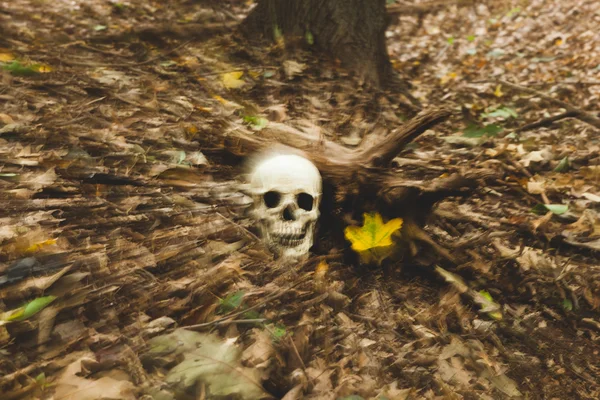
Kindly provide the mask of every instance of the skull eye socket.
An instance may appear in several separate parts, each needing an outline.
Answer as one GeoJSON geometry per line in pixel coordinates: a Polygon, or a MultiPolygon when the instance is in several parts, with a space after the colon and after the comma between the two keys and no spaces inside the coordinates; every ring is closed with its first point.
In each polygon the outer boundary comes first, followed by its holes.
{"type": "Polygon", "coordinates": [[[281,194],[275,191],[268,191],[263,195],[263,199],[265,204],[268,208],[273,208],[277,206],[280,202],[281,198],[281,194]]]}
{"type": "Polygon", "coordinates": [[[310,194],[306,193],[301,193],[297,195],[297,203],[300,208],[307,211],[311,211],[313,207],[314,199],[310,194]]]}

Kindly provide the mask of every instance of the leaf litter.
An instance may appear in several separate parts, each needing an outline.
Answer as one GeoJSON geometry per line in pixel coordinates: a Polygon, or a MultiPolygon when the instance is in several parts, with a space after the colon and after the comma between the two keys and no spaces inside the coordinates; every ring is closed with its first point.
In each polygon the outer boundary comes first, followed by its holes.
{"type": "Polygon", "coordinates": [[[422,137],[398,157],[394,173],[412,178],[418,188],[442,174],[482,167],[495,171],[495,177],[469,198],[450,198],[436,205],[425,229],[461,263],[433,268],[432,254],[399,238],[393,245],[407,245],[410,254],[400,261],[385,253],[379,267],[354,265],[341,255],[351,244],[320,235],[312,258],[293,269],[278,262],[259,244],[243,211],[250,204],[236,183],[241,167],[222,151],[232,130],[252,130],[256,136],[281,122],[315,136],[357,147],[381,126],[398,126],[413,113],[402,98],[376,96],[334,65],[324,64],[298,49],[292,57],[281,57],[281,45],[265,49],[245,47],[228,35],[194,35],[196,27],[246,14],[248,4],[207,7],[191,2],[86,2],[85,7],[66,2],[25,1],[2,3],[0,50],[2,89],[0,93],[0,312],[15,317],[0,327],[0,392],[8,398],[100,399],[225,397],[306,399],[515,398],[599,398],[600,278],[597,260],[600,244],[598,130],[574,116],[551,121],[565,112],[563,105],[548,100],[547,95],[593,115],[599,98],[597,3],[583,0],[521,3],[481,2],[470,8],[452,5],[418,16],[408,13],[389,26],[386,40],[395,68],[413,85],[412,94],[425,105],[451,104],[461,114],[422,137]],[[497,80],[516,82],[539,93],[520,91],[497,80]]]}

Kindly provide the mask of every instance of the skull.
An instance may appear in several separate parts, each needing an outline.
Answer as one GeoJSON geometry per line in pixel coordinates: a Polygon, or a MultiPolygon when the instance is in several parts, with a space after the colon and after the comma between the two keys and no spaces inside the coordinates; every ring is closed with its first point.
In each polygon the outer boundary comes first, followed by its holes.
{"type": "Polygon", "coordinates": [[[308,254],[309,250],[313,243],[316,223],[319,215],[319,206],[322,188],[320,172],[311,162],[304,158],[296,155],[276,155],[259,163],[251,173],[249,186],[254,202],[250,215],[256,220],[262,238],[270,249],[278,256],[288,258],[298,258],[308,254]]]}

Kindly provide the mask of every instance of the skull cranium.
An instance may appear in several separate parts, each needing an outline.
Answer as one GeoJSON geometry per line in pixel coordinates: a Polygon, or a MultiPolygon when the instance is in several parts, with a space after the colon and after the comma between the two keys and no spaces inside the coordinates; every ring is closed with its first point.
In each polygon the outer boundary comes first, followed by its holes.
{"type": "Polygon", "coordinates": [[[311,162],[304,158],[296,155],[278,155],[267,159],[258,164],[251,174],[249,186],[254,202],[250,215],[257,223],[262,238],[270,249],[278,256],[289,258],[298,258],[308,254],[309,250],[313,243],[316,223],[319,215],[319,206],[322,190],[321,176],[317,168],[311,162]]]}

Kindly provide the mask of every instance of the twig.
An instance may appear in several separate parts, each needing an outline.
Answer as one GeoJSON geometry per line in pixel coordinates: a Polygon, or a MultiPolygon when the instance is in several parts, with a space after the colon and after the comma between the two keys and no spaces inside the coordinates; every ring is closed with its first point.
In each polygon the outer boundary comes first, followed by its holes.
{"type": "Polygon", "coordinates": [[[299,280],[292,285],[287,288],[276,293],[268,297],[264,300],[254,305],[239,311],[216,320],[204,323],[186,326],[182,327],[191,330],[195,330],[202,329],[209,326],[215,326],[220,324],[224,321],[240,316],[249,311],[253,310],[262,306],[267,303],[272,301],[286,294],[293,288],[297,286],[307,280],[309,276],[299,280]]]}
{"type": "Polygon", "coordinates": [[[288,336],[292,348],[295,355],[299,361],[302,369],[305,373],[306,371],[306,366],[301,356],[300,355],[296,345],[292,337],[293,336],[288,336]]]}
{"type": "Polygon", "coordinates": [[[536,90],[520,85],[512,83],[502,80],[498,80],[498,84],[499,83],[510,88],[537,96],[555,104],[559,105],[564,108],[569,112],[575,113],[574,117],[595,127],[600,130],[600,119],[585,111],[575,107],[561,100],[552,97],[546,94],[536,90]]]}
{"type": "Polygon", "coordinates": [[[514,130],[514,132],[518,133],[535,129],[552,125],[555,122],[564,119],[568,118],[577,117],[577,113],[573,111],[566,111],[566,112],[553,116],[545,118],[533,123],[527,124],[514,130]]]}
{"type": "MultiPolygon", "coordinates": [[[[265,318],[258,318],[256,319],[240,319],[228,320],[220,321],[216,323],[213,323],[212,326],[222,326],[234,324],[234,323],[243,324],[263,323],[264,322],[268,320],[265,318]]],[[[190,329],[189,326],[188,329],[190,329]]]]}
{"type": "Polygon", "coordinates": [[[142,65],[149,64],[162,58],[174,53],[178,51],[189,44],[192,40],[188,40],[176,47],[170,50],[165,53],[158,55],[147,60],[134,64],[135,65],[142,65]]]}

